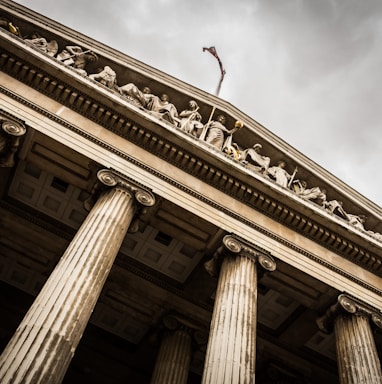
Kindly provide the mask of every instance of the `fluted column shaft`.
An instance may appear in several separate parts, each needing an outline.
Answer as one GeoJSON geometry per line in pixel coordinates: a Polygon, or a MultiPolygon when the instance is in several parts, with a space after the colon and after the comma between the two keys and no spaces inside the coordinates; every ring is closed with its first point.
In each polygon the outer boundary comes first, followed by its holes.
{"type": "Polygon", "coordinates": [[[235,257],[225,257],[222,263],[219,278],[208,343],[202,384],[245,384],[254,383],[256,343],[256,318],[257,296],[257,270],[255,260],[239,255],[235,257]]]}
{"type": "Polygon", "coordinates": [[[382,384],[382,375],[380,363],[377,352],[375,343],[368,318],[365,316],[346,313],[341,313],[334,319],[334,329],[336,338],[337,356],[339,375],[341,384],[382,384]]]}
{"type": "Polygon", "coordinates": [[[151,384],[186,384],[187,382],[191,357],[191,336],[187,329],[181,328],[173,331],[166,331],[166,332],[162,340],[151,381],[151,384]]]}
{"type": "Polygon", "coordinates": [[[135,212],[134,196],[127,189],[116,186],[104,193],[97,201],[29,310],[0,358],[0,383],[60,383],[64,375],[85,328],[135,212]]]}

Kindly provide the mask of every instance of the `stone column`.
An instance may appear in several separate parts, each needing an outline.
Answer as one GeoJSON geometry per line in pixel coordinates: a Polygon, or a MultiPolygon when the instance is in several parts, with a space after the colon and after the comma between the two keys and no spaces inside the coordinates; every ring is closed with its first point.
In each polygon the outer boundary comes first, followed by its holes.
{"type": "Polygon", "coordinates": [[[192,351],[191,346],[192,344],[191,329],[185,325],[180,323],[174,316],[168,316],[163,319],[164,329],[160,349],[157,358],[151,381],[151,384],[186,384],[187,382],[192,351]]]}
{"type": "MultiPolygon", "coordinates": [[[[204,384],[230,384],[234,383],[247,384],[255,382],[256,338],[257,298],[257,261],[264,268],[269,271],[275,270],[276,266],[275,262],[270,255],[260,253],[255,249],[243,243],[232,236],[228,235],[223,240],[223,245],[214,256],[214,263],[218,262],[218,257],[223,256],[218,283],[209,336],[202,382],[204,384]]],[[[209,262],[206,269],[211,272],[209,262]]]]}
{"type": "Polygon", "coordinates": [[[97,178],[109,188],[103,191],[57,265],[21,323],[0,358],[0,383],[47,383],[52,384],[61,382],[90,317],[109,272],[137,208],[136,200],[147,207],[153,205],[155,200],[151,193],[140,188],[128,181],[107,170],[100,170],[97,178]]]}
{"type": "Polygon", "coordinates": [[[382,328],[382,314],[355,299],[343,294],[338,297],[338,302],[330,308],[324,316],[320,318],[317,322],[321,330],[325,332],[330,332],[334,329],[336,339],[337,359],[340,383],[343,384],[382,384],[382,374],[381,367],[374,340],[371,327],[370,320],[377,326],[382,328]]]}

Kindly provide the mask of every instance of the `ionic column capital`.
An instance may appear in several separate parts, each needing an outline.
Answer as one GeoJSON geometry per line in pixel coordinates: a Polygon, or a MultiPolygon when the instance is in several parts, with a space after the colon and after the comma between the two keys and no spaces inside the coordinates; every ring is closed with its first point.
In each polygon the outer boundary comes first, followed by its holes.
{"type": "Polygon", "coordinates": [[[194,343],[199,347],[206,344],[208,340],[208,331],[194,321],[176,313],[168,314],[162,318],[162,327],[167,331],[173,331],[182,330],[188,333],[191,337],[194,343]]]}
{"type": "Polygon", "coordinates": [[[12,120],[6,119],[8,120],[3,120],[1,121],[1,125],[2,131],[8,135],[12,136],[17,137],[25,135],[26,131],[24,124],[12,120]]]}
{"type": "Polygon", "coordinates": [[[222,258],[236,256],[246,257],[259,264],[263,270],[271,272],[276,269],[276,262],[272,256],[268,252],[261,250],[257,247],[246,242],[231,234],[224,236],[222,244],[216,251],[211,259],[205,263],[205,270],[212,276],[217,276],[219,267],[222,258]]]}
{"type": "Polygon", "coordinates": [[[122,175],[111,169],[102,169],[97,172],[97,181],[94,185],[90,194],[89,198],[84,201],[84,206],[89,212],[102,191],[106,188],[118,187],[123,189],[129,193],[141,207],[150,207],[154,205],[156,201],[154,194],[149,190],[141,185],[125,176],[122,175]]]}
{"type": "Polygon", "coordinates": [[[15,163],[14,157],[20,145],[20,138],[25,135],[26,131],[24,124],[8,119],[4,120],[0,119],[0,167],[14,167],[15,163]]]}
{"type": "Polygon", "coordinates": [[[113,187],[117,186],[126,190],[133,196],[134,196],[137,202],[142,205],[148,207],[155,205],[155,197],[152,192],[130,179],[121,175],[114,171],[109,169],[102,169],[97,172],[97,178],[101,183],[107,187],[113,187]]]}
{"type": "Polygon", "coordinates": [[[342,294],[337,297],[337,302],[330,307],[323,316],[319,317],[316,322],[320,330],[326,333],[332,333],[334,319],[340,314],[346,313],[357,316],[362,316],[368,318],[373,324],[382,329],[382,316],[381,312],[360,300],[356,298],[350,296],[346,294],[342,294]]]}

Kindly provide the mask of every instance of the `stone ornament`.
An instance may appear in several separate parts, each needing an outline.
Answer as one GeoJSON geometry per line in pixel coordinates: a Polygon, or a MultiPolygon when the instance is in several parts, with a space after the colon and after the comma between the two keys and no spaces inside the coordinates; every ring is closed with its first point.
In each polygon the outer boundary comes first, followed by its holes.
{"type": "Polygon", "coordinates": [[[81,74],[86,76],[87,72],[85,69],[88,63],[92,63],[98,60],[97,55],[89,49],[90,50],[83,50],[82,47],[69,45],[68,46],[58,54],[57,53],[56,59],[62,62],[66,65],[71,67],[77,71],[81,74]]]}
{"type": "Polygon", "coordinates": [[[17,136],[22,136],[26,133],[26,129],[25,126],[20,123],[8,120],[6,120],[2,122],[1,126],[3,131],[9,135],[19,137],[17,136]]]}
{"type": "Polygon", "coordinates": [[[23,40],[25,41],[41,51],[45,53],[49,56],[53,57],[57,54],[58,48],[58,44],[56,40],[53,40],[49,41],[42,37],[37,34],[33,34],[31,38],[25,39],[23,40]]]}
{"type": "Polygon", "coordinates": [[[105,66],[99,73],[89,75],[89,78],[100,83],[108,88],[112,89],[116,89],[117,87],[117,79],[115,71],[110,67],[109,66],[105,66]]]}
{"type": "Polygon", "coordinates": [[[114,174],[108,170],[100,170],[99,172],[98,170],[97,176],[98,180],[102,182],[101,183],[109,187],[112,187],[117,185],[118,183],[118,179],[115,174],[114,174]]]}
{"type": "Polygon", "coordinates": [[[194,100],[189,100],[189,109],[184,110],[179,113],[180,122],[179,123],[179,129],[184,132],[196,137],[200,137],[203,127],[201,114],[198,112],[199,108],[198,103],[194,100]]]}
{"type": "Polygon", "coordinates": [[[259,254],[258,257],[258,261],[262,268],[268,271],[272,272],[272,271],[276,270],[276,263],[271,256],[262,254],[259,254]]]}
{"type": "Polygon", "coordinates": [[[357,312],[357,310],[361,309],[362,307],[357,306],[356,302],[345,295],[340,295],[338,298],[338,304],[347,312],[353,314],[357,312]]]}
{"type": "Polygon", "coordinates": [[[226,248],[231,252],[237,254],[243,249],[242,244],[236,239],[232,236],[228,235],[223,238],[223,243],[226,248]]]}

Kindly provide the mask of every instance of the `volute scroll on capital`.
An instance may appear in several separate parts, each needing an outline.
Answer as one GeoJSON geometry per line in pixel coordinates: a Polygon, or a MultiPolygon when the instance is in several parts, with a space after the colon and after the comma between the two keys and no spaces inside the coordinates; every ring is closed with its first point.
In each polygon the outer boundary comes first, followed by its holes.
{"type": "Polygon", "coordinates": [[[0,116],[0,167],[13,167],[15,164],[15,155],[20,145],[20,141],[21,137],[25,135],[26,131],[26,127],[22,123],[7,119],[2,120],[0,116]]]}
{"type": "Polygon", "coordinates": [[[112,187],[119,186],[125,189],[134,196],[138,203],[146,207],[152,207],[155,203],[155,197],[152,192],[146,189],[134,182],[124,177],[119,175],[113,171],[108,169],[103,169],[98,171],[97,177],[100,182],[107,187],[112,187]]]}
{"type": "Polygon", "coordinates": [[[336,303],[329,308],[324,315],[318,318],[316,322],[320,330],[326,333],[331,333],[333,326],[334,318],[342,313],[358,316],[363,316],[371,320],[374,325],[382,329],[382,313],[378,311],[378,310],[359,300],[346,294],[340,294],[337,299],[337,303],[336,303]]]}
{"type": "Polygon", "coordinates": [[[272,256],[265,251],[261,251],[255,247],[248,244],[232,235],[225,235],[222,241],[222,245],[215,252],[211,259],[205,262],[204,266],[207,272],[212,276],[217,276],[219,267],[222,257],[227,256],[241,256],[246,257],[254,262],[258,262],[261,267],[266,271],[272,272],[272,271],[276,270],[276,262],[272,256]]]}
{"type": "Polygon", "coordinates": [[[187,333],[191,336],[194,343],[199,346],[206,345],[208,341],[208,330],[203,328],[201,325],[192,320],[174,313],[168,314],[163,317],[162,320],[161,328],[166,331],[175,332],[173,331],[181,330],[187,333]]]}
{"type": "Polygon", "coordinates": [[[276,263],[272,256],[268,253],[262,252],[248,244],[241,241],[232,235],[226,235],[223,239],[223,243],[227,250],[234,254],[239,254],[244,255],[249,258],[257,261],[264,270],[272,272],[276,269],[276,263]]]}

